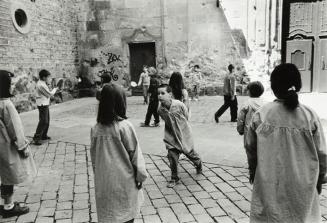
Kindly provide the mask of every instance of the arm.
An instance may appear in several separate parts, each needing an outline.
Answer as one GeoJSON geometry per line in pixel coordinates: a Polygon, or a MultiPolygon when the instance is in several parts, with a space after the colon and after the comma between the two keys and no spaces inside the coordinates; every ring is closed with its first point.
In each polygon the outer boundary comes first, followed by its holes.
{"type": "Polygon", "coordinates": [[[96,155],[96,140],[94,136],[93,135],[93,128],[91,128],[90,135],[91,143],[90,150],[91,160],[92,164],[93,172],[95,172],[95,161],[96,157],[95,159],[96,155]]]}
{"type": "Polygon", "coordinates": [[[44,84],[38,86],[38,90],[39,90],[41,94],[47,98],[48,98],[54,95],[56,91],[56,88],[54,88],[51,92],[49,89],[47,85],[42,85],[44,84]]]}
{"type": "Polygon", "coordinates": [[[243,135],[244,134],[245,122],[246,115],[248,111],[248,108],[249,107],[245,106],[240,110],[237,121],[237,130],[240,135],[243,135]]]}
{"type": "Polygon", "coordinates": [[[19,151],[25,150],[28,146],[29,145],[29,141],[25,138],[23,127],[20,117],[16,109],[12,103],[8,103],[4,111],[4,120],[3,120],[7,130],[9,137],[11,141],[19,151]]]}
{"type": "Polygon", "coordinates": [[[138,83],[138,87],[139,86],[142,84],[143,76],[145,74],[141,73],[138,83]]]}
{"type": "Polygon", "coordinates": [[[313,132],[313,138],[317,152],[318,156],[319,164],[319,175],[317,184],[318,192],[321,193],[321,185],[324,183],[326,183],[325,180],[327,169],[327,158],[326,143],[322,126],[320,121],[318,117],[314,122],[315,129],[313,132]]]}
{"type": "Polygon", "coordinates": [[[230,91],[232,98],[233,101],[235,98],[235,78],[233,75],[230,79],[230,85],[231,93],[230,91]]]}
{"type": "Polygon", "coordinates": [[[251,121],[250,126],[247,133],[245,143],[246,144],[245,147],[247,155],[248,161],[249,170],[250,178],[250,183],[253,183],[255,175],[257,163],[257,140],[256,129],[260,120],[259,114],[257,112],[253,117],[251,121]]]}
{"type": "Polygon", "coordinates": [[[183,102],[186,106],[189,111],[189,109],[190,105],[188,93],[186,89],[184,89],[182,90],[183,98],[183,102]]]}
{"type": "Polygon", "coordinates": [[[134,169],[135,176],[135,180],[137,184],[142,184],[146,180],[147,176],[147,175],[144,158],[138,142],[138,140],[134,129],[132,125],[128,123],[127,124],[123,126],[120,130],[121,139],[124,146],[129,154],[130,160],[134,169]]]}

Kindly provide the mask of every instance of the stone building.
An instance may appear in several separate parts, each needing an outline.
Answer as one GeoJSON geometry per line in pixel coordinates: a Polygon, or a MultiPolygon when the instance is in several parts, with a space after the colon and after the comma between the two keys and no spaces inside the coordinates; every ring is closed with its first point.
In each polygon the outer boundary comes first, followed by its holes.
{"type": "MultiPolygon", "coordinates": [[[[204,87],[219,85],[221,77],[226,71],[226,66],[230,63],[234,63],[242,70],[242,62],[225,15],[216,0],[175,1],[170,0],[36,0],[0,0],[0,69],[7,69],[15,73],[15,91],[17,104],[25,109],[33,108],[33,94],[39,69],[48,69],[52,74],[54,84],[60,81],[64,88],[70,89],[77,81],[76,76],[86,72],[91,82],[96,81],[99,74],[106,72],[112,75],[112,79],[128,87],[131,80],[136,81],[144,64],[155,66],[163,77],[168,77],[172,71],[177,70],[186,75],[194,64],[199,64],[205,76],[204,87]],[[88,66],[81,65],[86,61],[88,66]]],[[[215,88],[211,88],[211,93],[216,95],[215,88]]]]}

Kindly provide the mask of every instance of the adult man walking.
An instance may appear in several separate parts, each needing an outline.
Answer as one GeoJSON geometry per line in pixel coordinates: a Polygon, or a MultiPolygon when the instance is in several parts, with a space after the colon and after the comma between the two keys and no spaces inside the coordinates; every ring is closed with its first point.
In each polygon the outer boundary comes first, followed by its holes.
{"type": "Polygon", "coordinates": [[[236,94],[236,83],[234,69],[235,69],[233,65],[231,63],[228,67],[229,72],[224,78],[224,85],[223,89],[224,99],[224,103],[218,110],[215,114],[214,117],[217,124],[219,121],[219,117],[229,108],[230,108],[231,120],[231,122],[237,122],[237,112],[238,106],[236,94]]]}

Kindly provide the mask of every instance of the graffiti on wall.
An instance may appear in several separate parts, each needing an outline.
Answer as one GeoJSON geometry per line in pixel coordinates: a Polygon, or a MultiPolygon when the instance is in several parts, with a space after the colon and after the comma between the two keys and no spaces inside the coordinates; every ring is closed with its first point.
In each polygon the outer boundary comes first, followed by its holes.
{"type": "Polygon", "coordinates": [[[114,52],[107,52],[101,51],[101,55],[103,63],[101,64],[103,68],[98,71],[98,75],[107,74],[111,77],[113,81],[118,81],[118,80],[123,78],[122,76],[121,78],[119,77],[123,75],[122,70],[123,62],[120,57],[121,57],[121,55],[113,53],[114,52]]]}

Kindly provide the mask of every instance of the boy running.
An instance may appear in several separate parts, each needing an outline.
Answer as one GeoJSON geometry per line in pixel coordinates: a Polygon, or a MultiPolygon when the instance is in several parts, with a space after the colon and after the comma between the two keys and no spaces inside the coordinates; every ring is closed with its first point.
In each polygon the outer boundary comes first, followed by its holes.
{"type": "Polygon", "coordinates": [[[178,184],[180,180],[178,176],[178,162],[180,154],[185,154],[185,156],[191,160],[196,167],[197,174],[202,174],[202,164],[201,160],[199,156],[194,149],[194,145],[191,128],[188,122],[188,110],[182,101],[172,99],[172,94],[170,86],[163,84],[158,87],[158,96],[160,104],[158,112],[161,117],[165,122],[165,127],[164,142],[168,151],[168,158],[170,163],[171,173],[171,180],[168,182],[167,187],[171,188],[178,184]]]}

